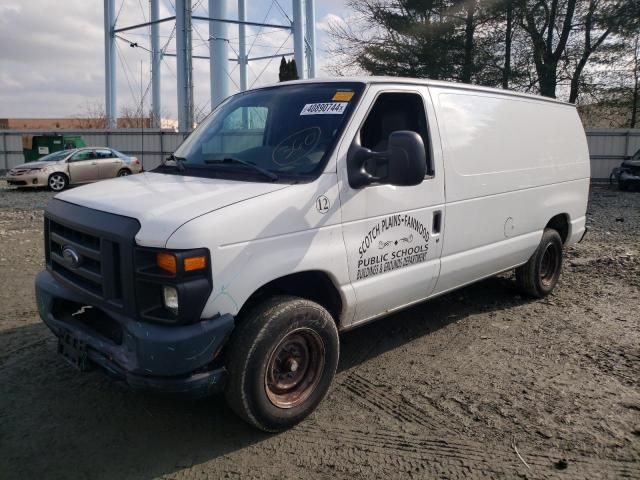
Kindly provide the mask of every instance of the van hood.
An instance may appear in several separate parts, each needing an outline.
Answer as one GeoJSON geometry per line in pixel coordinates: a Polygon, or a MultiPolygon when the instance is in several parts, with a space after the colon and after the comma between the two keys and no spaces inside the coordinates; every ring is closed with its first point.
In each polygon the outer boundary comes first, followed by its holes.
{"type": "Polygon", "coordinates": [[[140,245],[154,247],[164,247],[171,234],[183,224],[197,217],[239,202],[280,190],[289,186],[281,184],[236,181],[155,173],[143,173],[104,181],[68,190],[55,197],[60,200],[94,209],[137,219],[142,226],[136,237],[136,242],[140,245]]]}

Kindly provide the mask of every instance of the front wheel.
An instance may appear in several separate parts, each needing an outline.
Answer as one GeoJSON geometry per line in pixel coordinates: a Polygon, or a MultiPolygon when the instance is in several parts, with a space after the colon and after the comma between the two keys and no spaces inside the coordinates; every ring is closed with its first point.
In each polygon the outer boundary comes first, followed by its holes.
{"type": "Polygon", "coordinates": [[[54,173],[48,177],[48,185],[51,190],[55,192],[59,192],[63,190],[67,187],[68,183],[68,179],[64,174],[60,173],[54,173]]]}
{"type": "Polygon", "coordinates": [[[337,328],[331,315],[321,306],[309,300],[288,296],[277,296],[256,307],[236,329],[228,346],[227,366],[229,375],[225,392],[228,404],[242,418],[259,429],[269,432],[282,431],[295,425],[312,413],[328,392],[336,371],[339,354],[339,340],[337,328]]]}
{"type": "Polygon", "coordinates": [[[562,250],[562,240],[559,233],[555,229],[545,228],[541,241],[539,245],[534,253],[527,263],[516,269],[516,281],[521,291],[530,296],[537,298],[541,298],[551,293],[558,281],[561,273],[563,251],[562,250]]]}

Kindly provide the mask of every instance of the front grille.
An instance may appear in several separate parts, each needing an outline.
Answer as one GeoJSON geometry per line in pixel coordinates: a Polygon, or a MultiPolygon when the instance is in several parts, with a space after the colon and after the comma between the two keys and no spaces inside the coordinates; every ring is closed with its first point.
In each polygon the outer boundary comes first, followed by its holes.
{"type": "Polygon", "coordinates": [[[135,235],[140,227],[138,222],[134,219],[95,210],[54,199],[48,205],[45,214],[45,257],[48,270],[67,287],[81,295],[89,304],[130,315],[135,314],[134,255],[135,235]]]}
{"type": "Polygon", "coordinates": [[[9,171],[9,175],[18,176],[31,172],[31,169],[13,169],[9,171]]]}
{"type": "Polygon", "coordinates": [[[50,265],[53,272],[59,275],[76,287],[99,298],[120,304],[122,292],[119,270],[120,257],[119,253],[120,247],[118,243],[75,229],[53,220],[48,221],[48,250],[50,265]],[[77,266],[71,264],[63,255],[66,248],[70,249],[76,253],[80,260],[77,266]],[[105,276],[105,270],[109,270],[108,265],[117,274],[105,276]]]}

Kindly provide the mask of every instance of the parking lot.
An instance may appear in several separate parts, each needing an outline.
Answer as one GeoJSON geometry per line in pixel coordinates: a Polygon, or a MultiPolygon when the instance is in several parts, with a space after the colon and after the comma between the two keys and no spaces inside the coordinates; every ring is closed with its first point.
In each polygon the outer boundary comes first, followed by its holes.
{"type": "Polygon", "coordinates": [[[33,276],[43,268],[42,209],[52,195],[46,191],[20,191],[0,185],[0,453],[0,478],[383,478],[640,478],[640,192],[617,192],[601,186],[592,187],[587,223],[590,230],[582,243],[567,250],[560,285],[548,299],[534,301],[518,295],[510,273],[487,280],[342,335],[341,360],[334,388],[315,414],[293,430],[275,436],[257,432],[235,417],[222,398],[191,400],[131,392],[98,371],[82,374],[74,372],[56,354],[56,341],[38,318],[33,293],[33,276]]]}

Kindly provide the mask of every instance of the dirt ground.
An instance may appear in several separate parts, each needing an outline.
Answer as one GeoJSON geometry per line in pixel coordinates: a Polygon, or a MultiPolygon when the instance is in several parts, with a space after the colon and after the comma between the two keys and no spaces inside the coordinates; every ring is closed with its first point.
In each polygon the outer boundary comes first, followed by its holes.
{"type": "Polygon", "coordinates": [[[42,208],[51,194],[10,190],[0,187],[0,473],[1,479],[46,478],[164,478],[187,479],[212,478],[450,478],[640,478],[640,194],[592,188],[586,240],[566,252],[563,276],[554,294],[541,302],[519,297],[510,274],[490,279],[342,335],[341,365],[332,391],[314,415],[293,430],[277,435],[260,434],[235,417],[221,398],[191,400],[130,392],[98,371],[82,374],[74,372],[56,354],[56,342],[37,316],[33,292],[33,277],[43,267],[42,208]]]}

